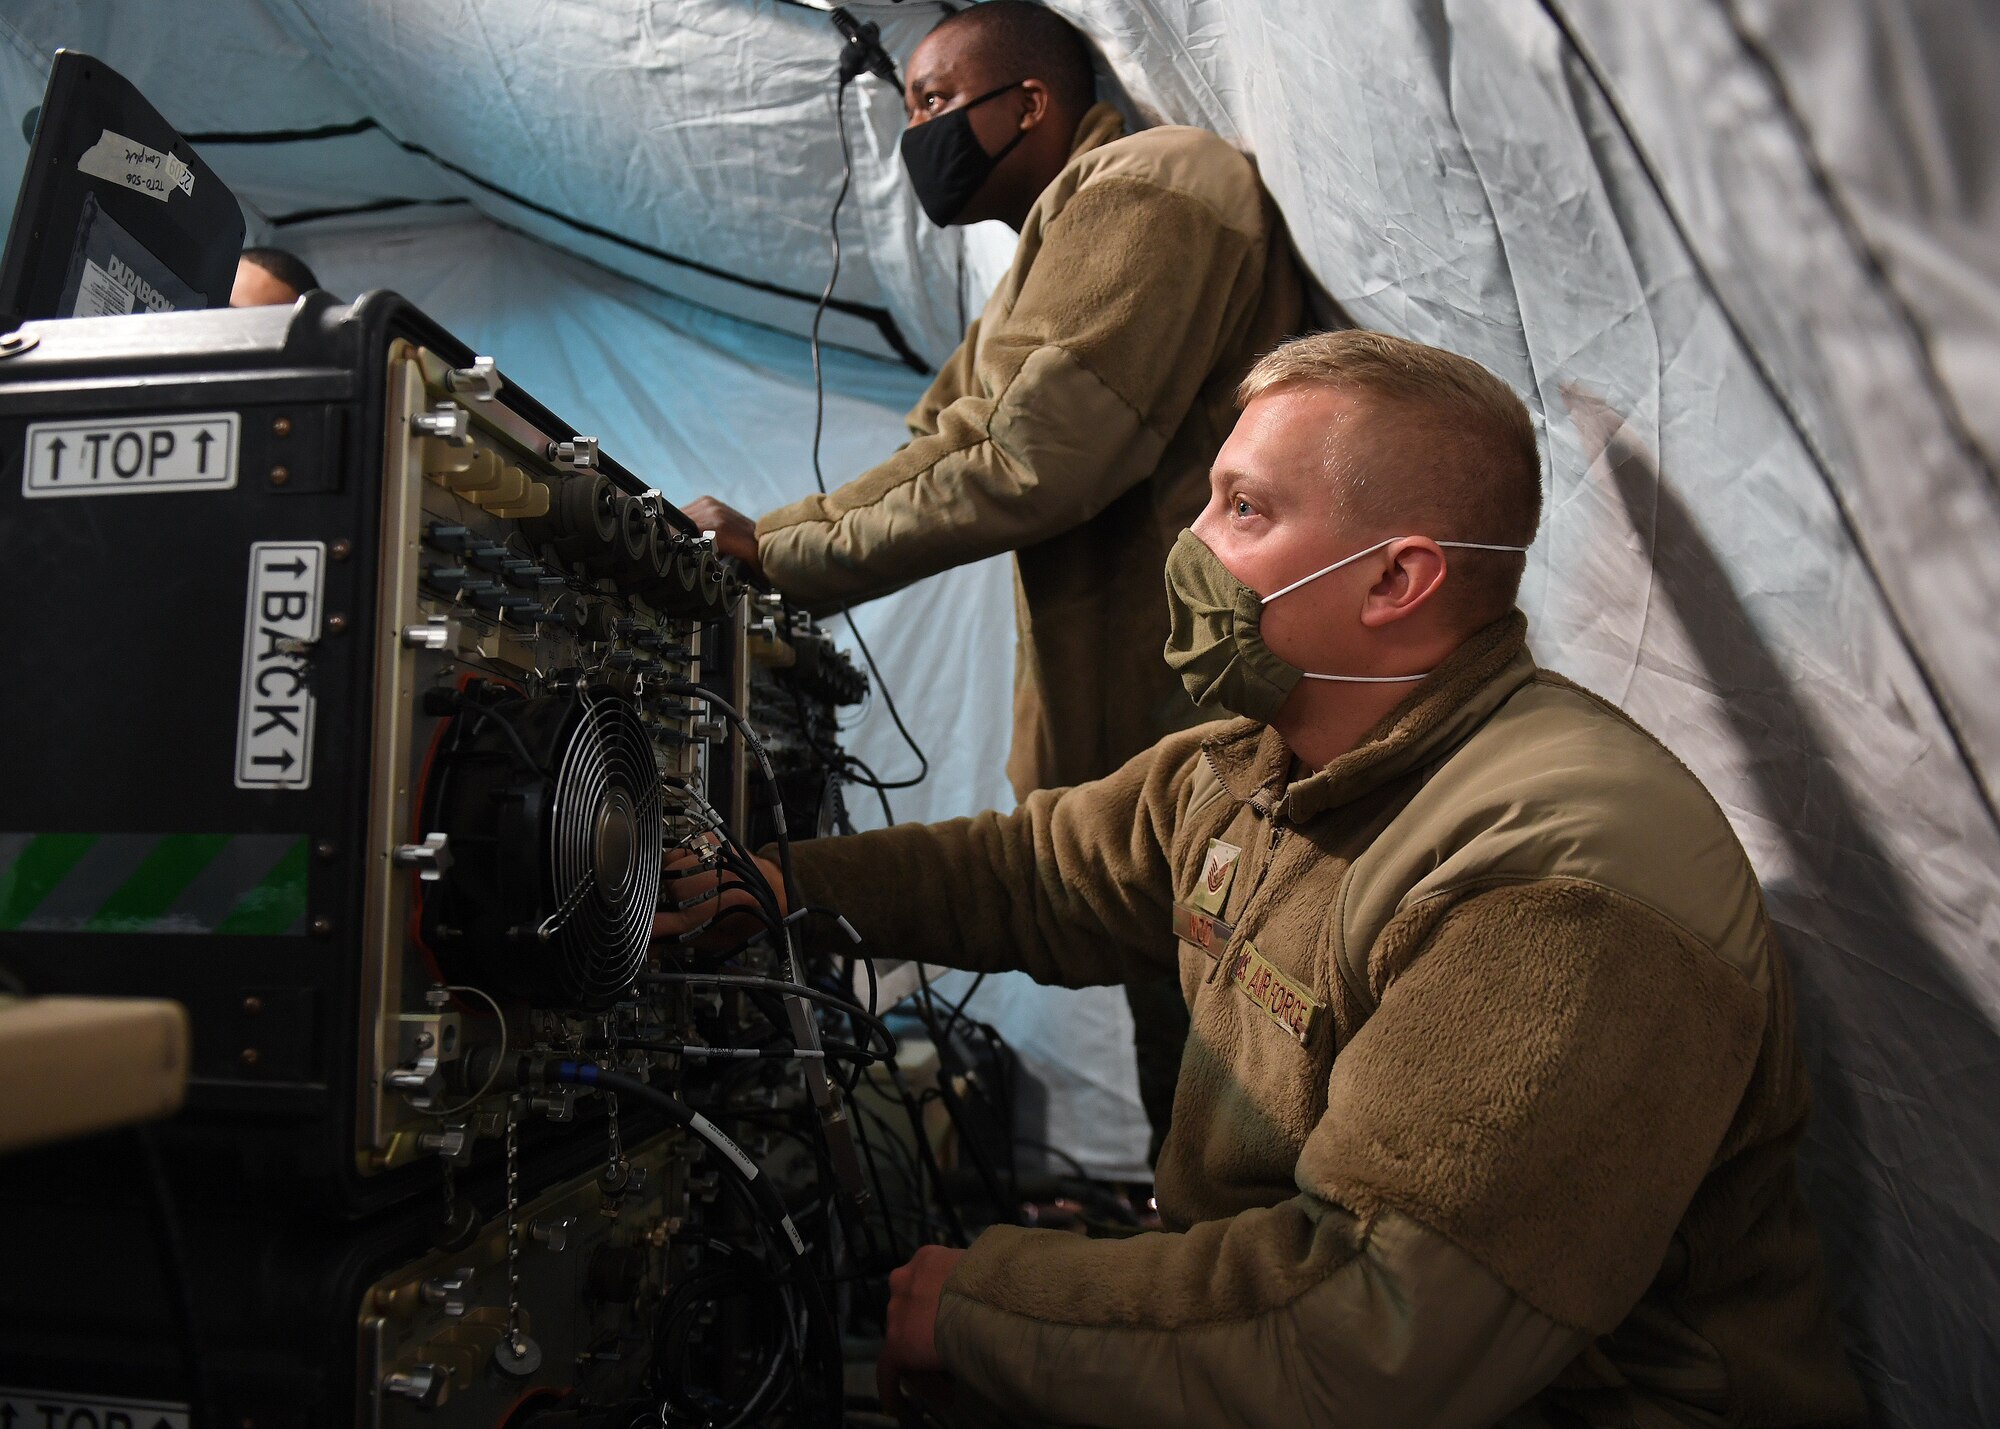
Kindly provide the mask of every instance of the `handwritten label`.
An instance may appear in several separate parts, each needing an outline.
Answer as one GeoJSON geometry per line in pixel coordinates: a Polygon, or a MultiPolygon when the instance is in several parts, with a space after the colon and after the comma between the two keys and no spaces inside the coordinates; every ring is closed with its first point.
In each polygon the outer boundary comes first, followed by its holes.
{"type": "Polygon", "coordinates": [[[165,203],[177,192],[192,197],[194,177],[187,164],[172,154],[158,150],[105,128],[99,138],[78,160],[79,171],[165,203]]]}

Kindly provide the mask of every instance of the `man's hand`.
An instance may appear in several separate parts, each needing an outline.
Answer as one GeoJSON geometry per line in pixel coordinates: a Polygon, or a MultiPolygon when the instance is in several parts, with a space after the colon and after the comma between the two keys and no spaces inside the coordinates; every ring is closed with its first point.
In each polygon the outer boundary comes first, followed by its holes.
{"type": "Polygon", "coordinates": [[[750,573],[762,578],[763,572],[759,556],[755,521],[710,496],[704,496],[681,508],[701,531],[714,531],[717,553],[737,558],[750,573]]]}
{"type": "Polygon", "coordinates": [[[910,1262],[892,1272],[889,1278],[890,1295],[884,1344],[877,1368],[878,1389],[885,1413],[898,1413],[901,1379],[909,1375],[924,1398],[937,1401],[940,1389],[948,1391],[949,1382],[942,1380],[944,1366],[936,1347],[936,1324],[943,1287],[966,1251],[931,1245],[919,1248],[910,1262]]]}
{"type": "MultiPolygon", "coordinates": [[[[675,938],[708,924],[714,925],[695,941],[699,947],[725,947],[741,941],[761,925],[743,914],[742,910],[757,910],[760,902],[738,874],[715,867],[712,849],[700,851],[675,850],[663,859],[663,880],[659,907],[653,921],[653,940],[675,938]]],[[[788,911],[781,868],[767,859],[752,859],[768,885],[781,917],[788,911]]]]}

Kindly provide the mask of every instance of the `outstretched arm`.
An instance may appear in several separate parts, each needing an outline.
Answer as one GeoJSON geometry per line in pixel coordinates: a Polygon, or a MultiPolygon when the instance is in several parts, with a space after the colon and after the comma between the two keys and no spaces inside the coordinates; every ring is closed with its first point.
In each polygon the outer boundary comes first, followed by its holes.
{"type": "Polygon", "coordinates": [[[1012,814],[990,812],[933,825],[904,824],[851,837],[805,841],[793,848],[797,877],[808,902],[840,910],[877,956],[905,956],[975,971],[1021,969],[1042,982],[1073,986],[1117,983],[1135,976],[1157,976],[1172,960],[1172,885],[1167,843],[1203,731],[1178,732],[1104,779],[1065,790],[1035,792],[1012,814]]]}
{"type": "Polygon", "coordinates": [[[913,439],[888,460],[828,495],[816,495],[766,515],[756,527],[762,566],[777,589],[811,608],[823,608],[872,598],[939,571],[1042,541],[1086,521],[1152,472],[1254,299],[1261,277],[1262,241],[1236,228],[1198,199],[1133,178],[1117,177],[1084,184],[1050,222],[1011,311],[989,319],[976,348],[962,347],[912,420],[913,439]]]}
{"type": "Polygon", "coordinates": [[[1550,881],[1479,893],[1442,917],[1333,1065],[1325,1113],[1299,1155],[1294,1198],[1189,1229],[1107,1242],[1005,1226],[982,1234],[945,1283],[934,1331],[940,1362],[960,1384],[1006,1412],[1047,1420],[1105,1425],[1488,1425],[1544,1387],[1591,1338],[1619,1324],[1656,1274],[1673,1232],[1729,1129],[1759,1049],[1766,1003],[1739,974],[1655,912],[1598,887],[1550,881]]]}

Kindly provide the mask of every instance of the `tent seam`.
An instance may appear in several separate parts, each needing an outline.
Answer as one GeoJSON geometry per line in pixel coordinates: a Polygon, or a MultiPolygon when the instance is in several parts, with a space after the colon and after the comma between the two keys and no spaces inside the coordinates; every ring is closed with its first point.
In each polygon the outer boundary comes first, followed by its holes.
{"type": "MultiPolygon", "coordinates": [[[[376,131],[406,152],[412,153],[502,199],[583,233],[646,255],[666,263],[793,301],[818,305],[818,296],[676,254],[599,225],[590,223],[505,188],[415,142],[401,138],[371,115],[353,123],[306,131],[212,132],[183,136],[192,144],[303,142],[376,131]]],[[[899,362],[923,376],[934,371],[909,345],[888,309],[836,297],[827,304],[830,309],[872,323],[899,362]]]]}

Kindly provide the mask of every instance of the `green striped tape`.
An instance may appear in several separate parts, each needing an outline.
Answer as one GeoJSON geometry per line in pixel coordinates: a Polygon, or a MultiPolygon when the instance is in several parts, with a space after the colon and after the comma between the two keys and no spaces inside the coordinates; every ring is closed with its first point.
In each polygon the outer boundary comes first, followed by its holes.
{"type": "Polygon", "coordinates": [[[306,929],[307,837],[297,835],[0,833],[0,932],[177,933],[236,935],[302,935],[306,929]]]}

